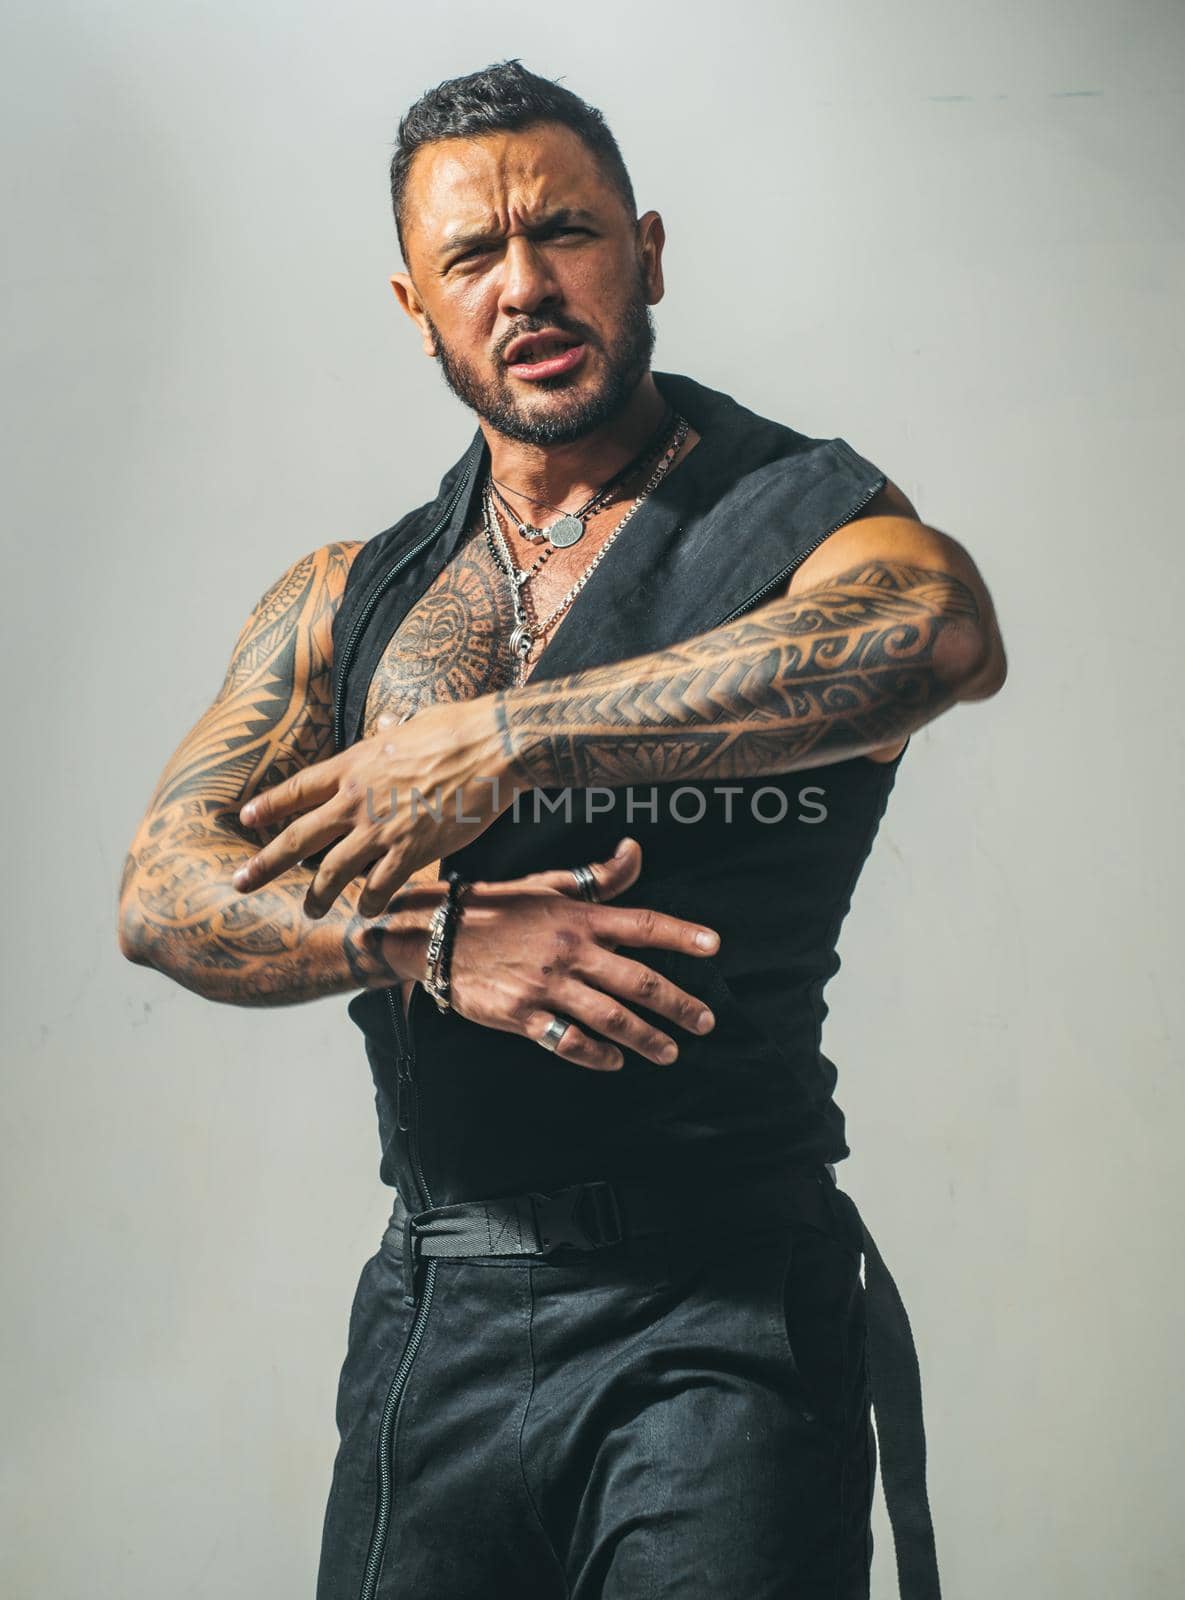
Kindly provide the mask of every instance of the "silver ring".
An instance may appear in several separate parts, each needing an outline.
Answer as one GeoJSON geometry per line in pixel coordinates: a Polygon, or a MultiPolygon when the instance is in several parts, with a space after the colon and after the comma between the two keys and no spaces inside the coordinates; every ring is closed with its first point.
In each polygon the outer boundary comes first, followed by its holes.
{"type": "Polygon", "coordinates": [[[589,866],[583,865],[569,869],[573,875],[578,893],[586,900],[599,903],[595,876],[589,866]]]}
{"type": "Polygon", "coordinates": [[[569,1020],[554,1015],[549,1022],[538,1042],[547,1050],[554,1052],[572,1024],[569,1020]]]}

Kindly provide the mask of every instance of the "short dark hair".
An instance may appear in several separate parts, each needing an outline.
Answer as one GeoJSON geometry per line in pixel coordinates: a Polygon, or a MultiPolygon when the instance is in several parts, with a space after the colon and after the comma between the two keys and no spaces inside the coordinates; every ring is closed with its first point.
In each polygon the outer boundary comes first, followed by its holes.
{"type": "Polygon", "coordinates": [[[500,131],[516,131],[540,122],[561,123],[577,134],[596,157],[623,200],[632,219],[636,220],[636,203],[631,182],[616,141],[601,112],[557,82],[534,74],[516,57],[441,83],[421,96],[401,119],[390,169],[390,190],[398,240],[406,264],[407,258],[404,229],[405,196],[410,168],[416,152],[427,144],[448,139],[474,137],[500,131]]]}

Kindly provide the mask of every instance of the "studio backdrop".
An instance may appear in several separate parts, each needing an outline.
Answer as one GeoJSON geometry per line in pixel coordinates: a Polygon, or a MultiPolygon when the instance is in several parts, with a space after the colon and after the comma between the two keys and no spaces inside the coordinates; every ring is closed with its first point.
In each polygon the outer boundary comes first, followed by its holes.
{"type": "MultiPolygon", "coordinates": [[[[925,1386],[933,1515],[949,1595],[1161,1600],[1178,1592],[1182,1567],[1181,1223],[1180,730],[1182,324],[1182,9],[1171,0],[987,3],[503,4],[11,2],[3,17],[5,190],[5,788],[3,1306],[0,1592],[14,1600],[271,1600],[311,1593],[334,1449],[334,1396],[353,1287],[386,1222],[370,1073],[344,997],[271,1012],[211,1005],[119,957],[115,901],[124,852],[167,755],[217,690],[237,630],[261,593],[294,558],[332,539],[366,539],[427,498],[473,434],[389,289],[398,257],[385,180],[398,115],[429,85],[513,55],[605,111],[645,207],[662,213],[668,238],[655,360],[815,437],[841,436],[904,488],[924,520],[967,544],[993,593],[1009,653],[1007,686],[915,734],[844,932],[825,1034],[853,1154],[840,1171],[892,1266],[912,1316],[925,1386]]],[[[876,1600],[895,1594],[886,1520],[877,1505],[876,1600]]]]}

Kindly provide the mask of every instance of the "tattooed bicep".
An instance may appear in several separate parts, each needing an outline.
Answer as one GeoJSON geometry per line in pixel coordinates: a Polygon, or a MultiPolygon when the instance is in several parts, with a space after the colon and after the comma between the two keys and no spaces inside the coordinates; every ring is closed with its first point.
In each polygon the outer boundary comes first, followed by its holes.
{"type": "Polygon", "coordinates": [[[239,685],[259,677],[262,673],[279,671],[278,688],[287,681],[296,686],[304,672],[314,672],[329,659],[332,622],[344,588],[350,565],[361,544],[330,544],[299,559],[265,591],[244,624],[233,648],[219,697],[234,693],[239,685]],[[303,635],[309,646],[307,661],[298,647],[303,635]]]}
{"type": "Polygon", "coordinates": [[[228,806],[238,805],[252,793],[275,784],[332,752],[331,700],[332,624],[359,543],[334,543],[306,555],[292,565],[263,594],[240,631],[215,700],[180,745],[164,772],[153,803],[158,807],[185,796],[198,796],[228,806]]]}

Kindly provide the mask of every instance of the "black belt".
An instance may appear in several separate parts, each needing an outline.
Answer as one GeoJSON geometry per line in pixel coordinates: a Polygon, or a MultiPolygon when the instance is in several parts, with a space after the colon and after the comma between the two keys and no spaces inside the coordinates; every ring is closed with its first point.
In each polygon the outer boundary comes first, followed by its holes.
{"type": "Polygon", "coordinates": [[[589,1182],[546,1193],[536,1192],[436,1207],[412,1214],[397,1197],[394,1220],[403,1222],[405,1282],[413,1295],[418,1258],[493,1256],[546,1258],[564,1247],[590,1251],[665,1232],[732,1230],[743,1234],[798,1219],[831,1232],[843,1208],[859,1227],[865,1263],[868,1367],[883,1490],[893,1535],[901,1600],[940,1600],[935,1542],[925,1482],[926,1454],[919,1369],[908,1317],[893,1279],[850,1196],[837,1187],[833,1169],[829,1166],[810,1172],[789,1172],[732,1186],[678,1191],[656,1186],[589,1182]]]}
{"type": "Polygon", "coordinates": [[[707,1191],[680,1191],[658,1186],[588,1182],[549,1193],[532,1193],[436,1207],[404,1217],[404,1263],[407,1283],[411,1284],[414,1259],[421,1257],[465,1258],[471,1256],[548,1257],[563,1246],[588,1251],[651,1235],[675,1231],[740,1229],[746,1232],[800,1218],[828,1230],[835,1225],[828,1191],[835,1192],[825,1169],[811,1175],[792,1173],[761,1181],[707,1191]]]}

